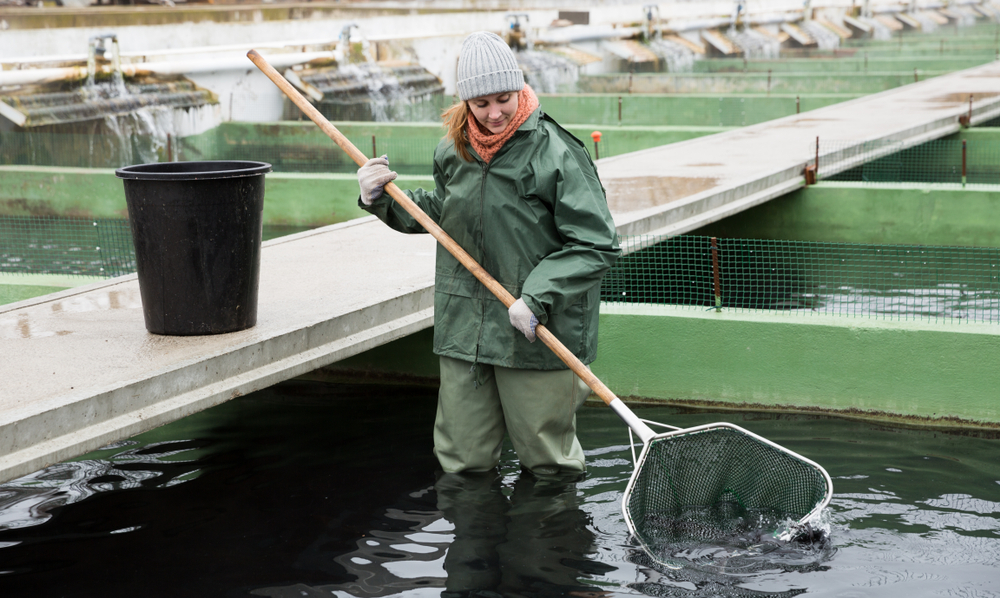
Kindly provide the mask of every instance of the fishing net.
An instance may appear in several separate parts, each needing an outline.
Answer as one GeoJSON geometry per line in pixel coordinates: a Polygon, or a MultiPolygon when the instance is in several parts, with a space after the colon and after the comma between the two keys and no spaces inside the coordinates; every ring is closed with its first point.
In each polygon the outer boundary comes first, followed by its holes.
{"type": "Polygon", "coordinates": [[[770,530],[784,534],[791,528],[803,525],[829,503],[833,485],[827,473],[815,463],[735,425],[722,422],[656,435],[646,443],[623,499],[623,510],[631,532],[647,548],[680,541],[712,541],[770,530]]]}

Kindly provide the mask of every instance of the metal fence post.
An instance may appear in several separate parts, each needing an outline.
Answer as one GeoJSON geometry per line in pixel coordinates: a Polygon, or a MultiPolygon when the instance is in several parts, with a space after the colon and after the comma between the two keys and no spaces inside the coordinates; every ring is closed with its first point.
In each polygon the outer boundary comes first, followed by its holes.
{"type": "Polygon", "coordinates": [[[962,171],[961,169],[962,177],[962,187],[965,188],[967,179],[967,146],[966,141],[964,138],[962,141],[962,171]]]}
{"type": "Polygon", "coordinates": [[[720,273],[718,255],[718,251],[717,238],[712,236],[710,242],[711,246],[712,264],[714,283],[715,307],[716,312],[721,312],[722,303],[720,283],[720,273]]]}

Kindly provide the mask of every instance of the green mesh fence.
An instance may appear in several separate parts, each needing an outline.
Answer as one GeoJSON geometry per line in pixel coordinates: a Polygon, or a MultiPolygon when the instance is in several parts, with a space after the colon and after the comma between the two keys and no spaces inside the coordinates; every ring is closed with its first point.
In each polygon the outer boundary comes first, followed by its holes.
{"type": "MultiPolygon", "coordinates": [[[[604,302],[687,306],[692,308],[799,313],[890,319],[930,319],[957,322],[1000,323],[1000,248],[877,245],[718,238],[688,236],[668,238],[624,237],[621,244],[629,250],[605,276],[600,296],[604,302]]],[[[61,218],[0,216],[0,274],[61,274],[111,277],[135,272],[135,257],[127,221],[61,218]]]]}
{"type": "Polygon", "coordinates": [[[990,248],[824,243],[744,239],[715,239],[695,236],[680,236],[668,239],[635,237],[623,239],[623,246],[634,250],[621,258],[603,280],[602,300],[611,303],[636,303],[689,306],[693,308],[800,313],[904,320],[923,319],[1000,323],[1000,248],[990,248]]]}
{"type": "Polygon", "coordinates": [[[905,149],[901,143],[884,141],[869,142],[859,145],[855,142],[819,140],[821,156],[833,154],[848,153],[858,166],[828,176],[824,174],[824,158],[820,158],[819,179],[871,183],[958,183],[1000,185],[1000,140],[972,139],[964,141],[960,140],[935,140],[905,149]]]}
{"type": "Polygon", "coordinates": [[[128,223],[124,220],[82,219],[74,218],[15,216],[0,216],[0,274],[52,274],[113,277],[135,272],[135,255],[128,223]]]}

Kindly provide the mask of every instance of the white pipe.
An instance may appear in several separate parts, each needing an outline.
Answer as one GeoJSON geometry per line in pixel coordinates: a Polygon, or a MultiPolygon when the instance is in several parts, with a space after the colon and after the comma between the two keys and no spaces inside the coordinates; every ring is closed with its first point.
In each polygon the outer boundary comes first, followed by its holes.
{"type": "MultiPolygon", "coordinates": [[[[122,58],[139,59],[145,59],[150,56],[171,56],[185,54],[205,54],[219,52],[240,52],[246,54],[250,49],[265,50],[282,50],[288,48],[311,46],[333,46],[337,44],[337,39],[324,39],[271,42],[248,43],[180,48],[171,48],[159,50],[148,50],[119,53],[122,58]]],[[[87,54],[68,54],[70,55],[33,56],[2,58],[0,62],[7,64],[22,64],[64,62],[79,62],[87,59],[87,54]]]]}
{"type": "Polygon", "coordinates": [[[86,67],[74,66],[76,67],[67,67],[5,71],[0,72],[0,86],[12,85],[38,84],[63,80],[85,79],[88,73],[86,67]]]}
{"type": "MultiPolygon", "coordinates": [[[[120,52],[120,57],[147,62],[148,57],[171,56],[187,54],[208,54],[220,52],[239,52],[244,54],[251,49],[262,51],[314,46],[337,46],[338,39],[321,38],[321,39],[268,42],[221,45],[126,52],[120,52]]],[[[0,64],[19,65],[47,63],[82,62],[88,60],[88,53],[59,55],[0,58],[0,64]]],[[[384,34],[386,35],[366,35],[365,39],[371,42],[400,40],[398,35],[384,34]]],[[[405,39],[429,39],[443,36],[437,33],[417,33],[405,39]]]]}
{"type": "Polygon", "coordinates": [[[664,31],[677,32],[683,32],[696,30],[711,29],[727,26],[732,20],[728,17],[718,17],[720,18],[708,19],[682,20],[672,20],[662,27],[664,31]]]}
{"type": "MultiPolygon", "coordinates": [[[[122,73],[127,76],[151,73],[170,75],[230,70],[250,69],[254,65],[246,58],[241,56],[222,58],[211,60],[192,60],[137,63],[120,65],[122,73]]],[[[53,68],[0,71],[0,86],[15,85],[38,84],[63,80],[85,79],[88,73],[86,67],[75,66],[53,68]]],[[[324,52],[276,53],[268,56],[268,61],[276,68],[285,68],[319,59],[334,59],[334,53],[329,51],[324,52]]],[[[97,71],[105,74],[112,74],[109,65],[102,65],[97,71]]]]}
{"type": "Polygon", "coordinates": [[[534,41],[538,43],[550,44],[571,43],[592,40],[629,38],[637,36],[645,30],[640,27],[626,27],[616,28],[606,25],[574,25],[566,27],[551,29],[537,36],[534,41]]]}

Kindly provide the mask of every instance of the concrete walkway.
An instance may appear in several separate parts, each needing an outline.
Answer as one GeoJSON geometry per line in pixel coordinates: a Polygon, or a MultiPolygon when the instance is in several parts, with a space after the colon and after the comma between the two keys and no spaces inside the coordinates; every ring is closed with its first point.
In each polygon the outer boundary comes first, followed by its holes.
{"type": "Polygon", "coordinates": [[[10,479],[298,375],[431,326],[432,322],[434,241],[429,235],[401,236],[371,217],[266,242],[262,253],[257,326],[231,334],[192,337],[158,336],[145,331],[137,277],[132,275],[0,307],[0,380],[0,480],[10,479]]]}
{"type": "Polygon", "coordinates": [[[895,146],[885,145],[886,154],[960,131],[959,117],[969,113],[969,95],[973,95],[972,125],[1000,116],[1000,61],[977,67],[796,115],[708,136],[601,160],[599,168],[621,235],[672,235],[684,233],[791,191],[803,185],[803,168],[814,161],[816,138],[820,138],[820,178],[859,165],[867,143],[867,159],[872,159],[871,147],[882,142],[899,142],[895,146]]]}
{"type": "MultiPolygon", "coordinates": [[[[148,334],[144,328],[137,278],[131,275],[0,308],[0,480],[7,480],[342,359],[432,325],[434,240],[427,236],[402,236],[369,218],[267,242],[263,251],[257,327],[243,332],[205,337],[165,337],[148,334]]],[[[968,95],[974,95],[972,124],[1000,116],[1000,62],[802,114],[733,131],[604,160],[598,164],[621,234],[680,234],[784,194],[802,185],[802,169],[811,160],[816,137],[837,141],[838,150],[820,156],[820,175],[855,165],[857,149],[864,141],[889,140],[912,145],[959,131],[958,117],[968,112],[968,95]]]]}

